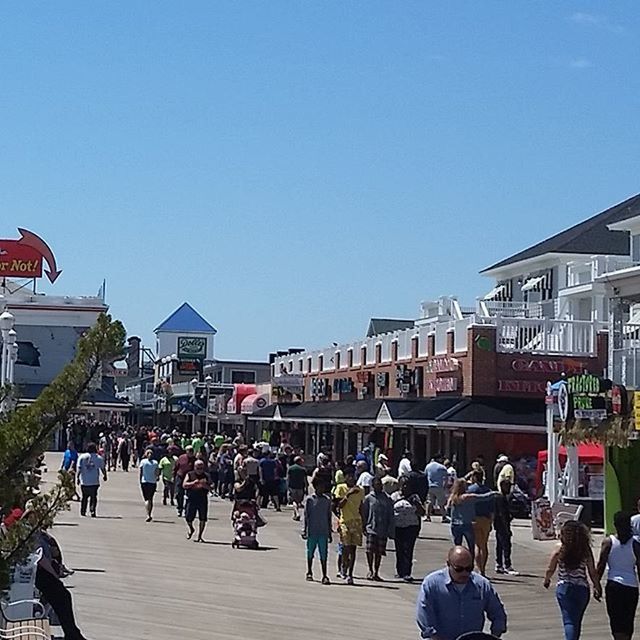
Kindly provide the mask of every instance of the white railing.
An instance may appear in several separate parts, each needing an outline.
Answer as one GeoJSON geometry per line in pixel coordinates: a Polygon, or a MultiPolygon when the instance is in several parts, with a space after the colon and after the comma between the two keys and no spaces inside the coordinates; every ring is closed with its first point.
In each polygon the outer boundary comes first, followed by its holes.
{"type": "Polygon", "coordinates": [[[543,317],[543,308],[541,303],[483,300],[481,299],[477,301],[477,313],[483,317],[529,318],[539,318],[543,317]]]}
{"type": "Polygon", "coordinates": [[[136,385],[127,387],[122,391],[116,393],[116,397],[122,399],[126,399],[131,403],[136,404],[153,400],[154,396],[154,387],[153,383],[147,383],[144,385],[136,385]]]}
{"type": "Polygon", "coordinates": [[[596,355],[596,338],[597,324],[589,321],[578,321],[547,319],[513,318],[497,317],[495,321],[497,332],[497,351],[502,352],[515,352],[572,355],[596,355]]]}

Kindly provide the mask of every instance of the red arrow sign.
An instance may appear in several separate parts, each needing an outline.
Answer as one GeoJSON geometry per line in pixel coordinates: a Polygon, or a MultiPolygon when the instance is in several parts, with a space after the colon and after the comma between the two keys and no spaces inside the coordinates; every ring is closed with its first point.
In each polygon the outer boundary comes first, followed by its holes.
{"type": "Polygon", "coordinates": [[[57,269],[55,257],[51,249],[42,238],[32,232],[22,228],[17,228],[21,236],[17,243],[33,248],[47,263],[50,269],[44,271],[51,283],[55,282],[63,271],[57,269]]]}

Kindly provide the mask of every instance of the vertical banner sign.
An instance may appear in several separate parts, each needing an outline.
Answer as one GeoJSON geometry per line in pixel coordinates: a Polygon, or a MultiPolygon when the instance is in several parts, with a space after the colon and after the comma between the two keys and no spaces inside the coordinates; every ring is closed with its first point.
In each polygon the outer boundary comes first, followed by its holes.
{"type": "Polygon", "coordinates": [[[634,425],[636,431],[640,431],[640,392],[635,390],[634,395],[634,425]]]}

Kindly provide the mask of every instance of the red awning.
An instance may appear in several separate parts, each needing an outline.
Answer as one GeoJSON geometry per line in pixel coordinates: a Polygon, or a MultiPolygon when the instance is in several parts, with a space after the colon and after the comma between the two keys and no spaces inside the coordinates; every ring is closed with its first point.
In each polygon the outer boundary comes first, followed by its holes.
{"type": "MultiPolygon", "coordinates": [[[[601,444],[591,443],[583,443],[578,446],[578,455],[579,461],[588,464],[604,464],[604,449],[601,444]]],[[[567,455],[565,446],[559,446],[559,453],[560,463],[565,464],[567,455]]],[[[538,452],[538,463],[546,463],[548,454],[546,449],[538,452]]]]}

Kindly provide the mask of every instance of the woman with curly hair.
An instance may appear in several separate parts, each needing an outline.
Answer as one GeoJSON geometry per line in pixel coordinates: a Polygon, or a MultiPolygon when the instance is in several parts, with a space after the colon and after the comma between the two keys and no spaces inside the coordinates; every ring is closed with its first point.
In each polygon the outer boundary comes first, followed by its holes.
{"type": "Polygon", "coordinates": [[[606,606],[609,619],[611,632],[614,640],[631,640],[634,630],[634,621],[639,598],[638,577],[640,573],[640,544],[633,537],[630,513],[618,512],[614,516],[614,523],[616,534],[605,538],[602,543],[597,569],[599,580],[607,567],[608,571],[605,593],[606,606]]]}
{"type": "Polygon", "coordinates": [[[572,520],[565,523],[561,529],[560,538],[560,543],[552,555],[544,582],[544,587],[549,588],[552,576],[558,569],[558,578],[556,590],[556,595],[563,621],[565,640],[576,640],[580,638],[582,621],[590,596],[590,592],[587,573],[593,585],[594,598],[599,601],[602,595],[601,585],[596,571],[593,554],[591,548],[591,539],[589,530],[582,522],[572,520]]]}

